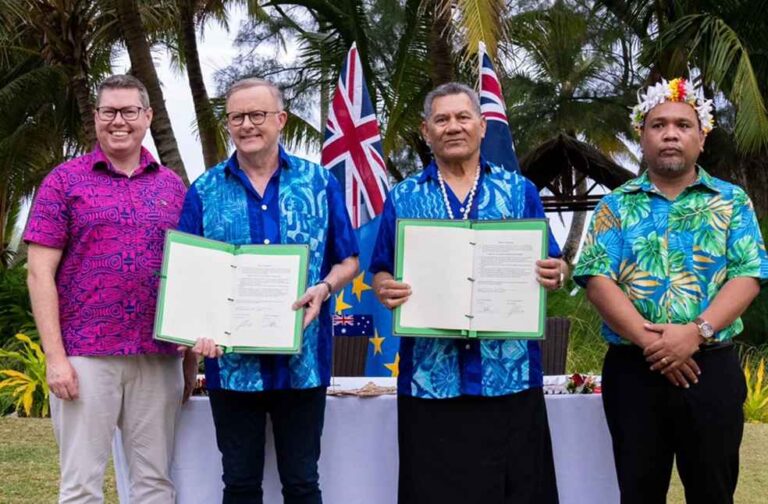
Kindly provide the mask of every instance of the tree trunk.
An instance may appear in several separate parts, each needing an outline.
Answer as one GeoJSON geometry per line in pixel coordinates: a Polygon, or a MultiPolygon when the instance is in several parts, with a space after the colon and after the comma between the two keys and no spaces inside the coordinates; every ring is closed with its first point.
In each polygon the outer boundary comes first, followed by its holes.
{"type": "MultiPolygon", "coordinates": [[[[331,84],[331,74],[325,53],[321,50],[320,55],[321,60],[320,65],[320,129],[324,140],[329,113],[330,103],[332,99],[332,95],[335,91],[335,86],[331,84]]],[[[319,33],[325,34],[329,31],[324,22],[320,22],[319,33]]]]}
{"type": "Polygon", "coordinates": [[[153,121],[150,128],[162,164],[170,168],[180,176],[186,185],[190,184],[177,144],[165,104],[159,81],[153,62],[149,44],[146,35],[139,13],[136,0],[116,0],[117,10],[123,36],[129,55],[133,73],[147,88],[154,113],[153,121]]]}
{"type": "MultiPolygon", "coordinates": [[[[578,251],[582,236],[586,219],[587,211],[574,211],[573,214],[570,229],[562,250],[564,260],[572,265],[578,251]]],[[[576,186],[574,191],[576,196],[581,196],[586,194],[587,190],[587,178],[583,178],[576,186]]],[[[572,171],[574,177],[581,177],[580,173],[576,171],[572,171]]]]}
{"type": "Polygon", "coordinates": [[[213,167],[226,156],[225,146],[220,143],[217,131],[216,120],[207,92],[200,64],[196,38],[194,0],[178,0],[181,22],[181,32],[180,42],[185,56],[187,75],[195,109],[198,132],[202,148],[205,166],[207,168],[213,167]]]}
{"type": "Polygon", "coordinates": [[[433,86],[437,86],[455,80],[455,74],[452,56],[452,47],[449,38],[449,28],[451,24],[451,12],[448,8],[442,12],[440,12],[434,0],[430,1],[430,7],[432,11],[432,22],[429,34],[430,60],[430,76],[433,86]]]}
{"type": "Polygon", "coordinates": [[[82,76],[76,76],[71,79],[72,88],[77,102],[78,108],[82,123],[84,138],[87,145],[87,150],[93,149],[97,141],[94,120],[94,107],[92,102],[86,77],[82,76]]]}

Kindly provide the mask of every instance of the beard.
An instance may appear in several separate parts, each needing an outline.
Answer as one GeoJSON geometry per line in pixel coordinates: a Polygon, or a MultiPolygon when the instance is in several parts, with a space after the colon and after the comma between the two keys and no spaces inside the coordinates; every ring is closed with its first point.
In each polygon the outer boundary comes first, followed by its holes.
{"type": "Polygon", "coordinates": [[[683,161],[673,160],[657,160],[654,167],[649,165],[650,169],[655,172],[661,174],[672,175],[676,175],[684,172],[688,169],[686,165],[683,161]]]}
{"type": "Polygon", "coordinates": [[[683,159],[666,159],[659,157],[652,160],[644,156],[641,159],[640,168],[640,172],[647,170],[662,176],[675,176],[685,172],[689,169],[683,159]]]}

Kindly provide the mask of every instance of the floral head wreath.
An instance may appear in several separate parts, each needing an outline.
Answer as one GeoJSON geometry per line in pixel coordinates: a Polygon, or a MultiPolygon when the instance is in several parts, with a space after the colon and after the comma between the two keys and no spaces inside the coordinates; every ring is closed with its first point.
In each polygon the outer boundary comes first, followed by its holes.
{"type": "Polygon", "coordinates": [[[681,77],[668,81],[664,79],[654,85],[648,87],[644,95],[638,91],[638,104],[633,107],[630,115],[633,127],[639,132],[642,128],[647,114],[655,107],[666,102],[680,102],[687,103],[693,107],[697,114],[700,122],[702,131],[707,134],[714,128],[713,105],[712,100],[705,99],[701,87],[697,88],[691,81],[681,77]]]}

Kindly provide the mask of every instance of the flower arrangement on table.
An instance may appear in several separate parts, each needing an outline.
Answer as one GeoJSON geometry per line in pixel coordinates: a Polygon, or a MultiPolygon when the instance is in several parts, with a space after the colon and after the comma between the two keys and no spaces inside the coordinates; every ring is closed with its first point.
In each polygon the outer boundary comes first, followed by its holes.
{"type": "Polygon", "coordinates": [[[192,394],[194,396],[207,396],[208,392],[206,386],[206,379],[204,374],[197,374],[196,380],[194,388],[192,394]]]}
{"type": "Polygon", "coordinates": [[[601,385],[598,377],[594,375],[583,375],[579,373],[575,373],[568,377],[566,385],[567,392],[571,394],[582,394],[601,393],[601,385]]]}

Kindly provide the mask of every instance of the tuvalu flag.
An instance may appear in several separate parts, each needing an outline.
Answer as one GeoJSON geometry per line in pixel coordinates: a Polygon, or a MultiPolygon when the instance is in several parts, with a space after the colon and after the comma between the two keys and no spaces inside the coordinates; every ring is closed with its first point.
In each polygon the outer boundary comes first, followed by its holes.
{"type": "Polygon", "coordinates": [[[487,129],[486,134],[481,144],[481,153],[486,160],[499,166],[503,166],[510,171],[520,171],[519,165],[514,148],[514,142],[510,131],[500,82],[494,69],[493,63],[486,51],[485,44],[480,42],[478,54],[480,67],[479,76],[479,90],[481,105],[481,111],[487,122],[487,129]]]}

